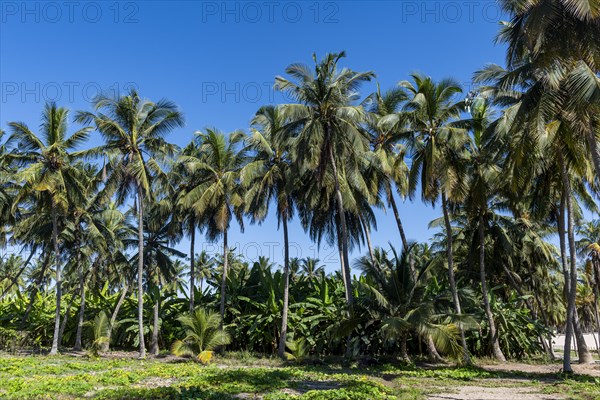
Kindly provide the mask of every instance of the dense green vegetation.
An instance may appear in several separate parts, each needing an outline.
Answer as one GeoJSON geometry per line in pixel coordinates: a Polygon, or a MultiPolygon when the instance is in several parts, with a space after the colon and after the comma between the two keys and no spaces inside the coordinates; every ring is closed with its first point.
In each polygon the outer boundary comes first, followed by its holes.
{"type": "MultiPolygon", "coordinates": [[[[98,354],[112,349],[138,349],[141,359],[165,349],[209,362],[213,350],[252,351],[300,361],[309,356],[381,357],[390,354],[406,360],[423,356],[435,361],[446,357],[468,365],[473,357],[492,357],[501,361],[539,356],[554,357],[551,341],[554,331],[566,332],[566,350],[575,339],[581,364],[593,361],[582,334],[600,331],[598,296],[600,288],[600,221],[583,221],[583,209],[598,213],[600,162],[600,3],[596,0],[501,0],[511,18],[498,35],[507,48],[506,66],[487,65],[473,75],[479,89],[465,94],[454,79],[436,80],[416,73],[396,87],[367,94],[359,92],[376,74],[342,67],[345,53],[327,54],[310,66],[292,63],[274,85],[295,102],[260,107],[248,131],[224,133],[212,128],[196,134],[182,149],[168,142],[168,134],[184,125],[184,116],[172,101],[143,99],[135,90],[118,98],[98,97],[87,111],[72,111],[48,103],[37,130],[22,122],[9,122],[0,147],[0,210],[3,244],[9,255],[0,264],[0,350],[48,350],[53,356],[66,347],[98,354]],[[233,222],[262,224],[269,213],[276,216],[281,233],[285,254],[281,267],[264,258],[252,263],[236,254],[227,240],[233,222]],[[327,274],[319,260],[290,258],[288,223],[297,219],[312,240],[339,248],[340,269],[327,274]],[[440,229],[429,243],[409,243],[401,217],[401,199],[438,205],[441,214],[430,226],[440,229]],[[388,248],[372,248],[370,234],[377,226],[374,209],[390,209],[399,230],[388,248]],[[219,256],[196,252],[200,234],[223,245],[219,256]],[[85,143],[94,130],[103,137],[102,145],[91,148],[85,143]],[[350,252],[365,245],[369,252],[353,261],[350,252]],[[175,247],[187,237],[191,246],[187,255],[175,247]],[[559,248],[549,243],[558,234],[559,248]]],[[[189,380],[158,390],[156,396],[173,397],[182,390],[222,399],[236,392],[270,391],[271,398],[295,379],[323,379],[322,372],[303,369],[234,371],[208,370],[200,376],[194,364],[160,365],[148,360],[148,370],[65,377],[34,381],[30,375],[2,382],[8,394],[18,397],[46,393],[52,386],[78,396],[94,389],[96,381],[105,386],[122,386],[152,376],[190,376],[189,380]],[[223,386],[228,374],[236,374],[236,382],[223,386]]],[[[399,389],[336,375],[335,379],[354,398],[385,398],[399,389]]],[[[26,375],[29,358],[0,359],[5,371],[26,375]]],[[[101,395],[114,398],[139,394],[109,389],[101,395]]],[[[571,373],[570,351],[564,352],[563,370],[571,373]]],[[[308,392],[300,398],[321,398],[308,392]]],[[[78,363],[62,367],[77,370],[78,363]]]]}

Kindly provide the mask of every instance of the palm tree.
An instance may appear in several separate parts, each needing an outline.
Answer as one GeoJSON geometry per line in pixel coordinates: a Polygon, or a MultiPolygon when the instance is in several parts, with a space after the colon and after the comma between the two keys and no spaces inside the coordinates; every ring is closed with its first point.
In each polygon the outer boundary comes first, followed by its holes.
{"type": "MultiPolygon", "coordinates": [[[[466,131],[457,124],[464,105],[453,101],[453,96],[463,91],[453,79],[446,79],[435,83],[431,78],[418,74],[412,74],[414,83],[406,81],[400,82],[400,86],[409,94],[409,101],[404,107],[404,113],[393,123],[407,126],[399,137],[406,140],[412,163],[409,175],[409,194],[414,195],[420,177],[421,194],[423,201],[434,203],[441,197],[447,241],[447,262],[449,282],[456,313],[461,316],[461,307],[454,275],[453,237],[450,216],[450,201],[454,198],[458,201],[464,194],[463,178],[466,156],[465,151],[468,140],[466,131]]],[[[465,362],[470,363],[467,346],[463,329],[459,326],[465,362]]]]}
{"type": "Polygon", "coordinates": [[[494,126],[490,124],[494,117],[490,102],[480,96],[471,100],[469,106],[471,119],[464,122],[473,134],[471,149],[471,162],[469,166],[468,177],[469,193],[464,203],[467,213],[471,215],[473,224],[478,226],[479,267],[483,301],[490,332],[490,342],[495,358],[502,362],[507,361],[500,347],[496,326],[490,305],[487,283],[485,261],[486,232],[490,209],[490,204],[500,189],[499,185],[501,181],[499,159],[503,154],[496,148],[498,140],[494,140],[494,126]]]}
{"type": "Polygon", "coordinates": [[[62,276],[59,243],[59,216],[64,216],[67,212],[70,205],[79,204],[84,200],[84,190],[82,186],[81,171],[75,165],[76,160],[86,154],[76,150],[88,137],[91,128],[82,128],[67,138],[67,127],[68,110],[60,108],[54,103],[48,103],[42,115],[41,134],[37,135],[31,131],[27,125],[21,122],[13,122],[9,124],[13,132],[9,141],[18,141],[18,152],[7,155],[9,159],[24,167],[18,172],[17,180],[23,184],[16,197],[13,209],[20,203],[30,197],[43,196],[51,216],[53,256],[55,270],[56,292],[56,308],[54,334],[50,354],[54,355],[58,353],[60,322],[60,312],[62,293],[62,276]]]}
{"type": "Polygon", "coordinates": [[[161,166],[165,158],[174,154],[176,148],[165,141],[164,137],[175,128],[183,126],[184,122],[183,116],[174,103],[164,99],[157,102],[142,99],[134,89],[128,95],[112,99],[104,96],[99,97],[94,103],[97,113],[79,112],[77,118],[81,122],[93,122],[106,141],[105,145],[98,149],[108,158],[110,174],[105,183],[105,191],[107,195],[117,194],[118,203],[122,203],[131,194],[136,199],[138,223],[138,259],[137,281],[138,293],[139,357],[144,358],[146,354],[143,330],[143,277],[144,231],[143,222],[145,201],[153,197],[152,186],[153,178],[166,175],[161,166]]]}
{"type": "Polygon", "coordinates": [[[382,94],[378,86],[378,90],[367,98],[364,103],[372,103],[368,109],[371,117],[366,125],[370,138],[373,162],[384,177],[380,181],[387,198],[387,203],[391,206],[402,242],[404,251],[408,250],[408,243],[402,222],[399,213],[392,186],[394,185],[401,196],[406,197],[408,186],[408,168],[405,162],[405,152],[403,148],[397,145],[397,129],[393,129],[396,124],[389,124],[389,119],[393,118],[400,110],[401,105],[407,100],[407,94],[400,88],[394,88],[382,94]]]}
{"type": "Polygon", "coordinates": [[[284,286],[282,316],[278,351],[278,355],[284,359],[286,346],[289,294],[289,282],[290,278],[288,224],[293,214],[293,177],[289,153],[289,141],[278,134],[285,122],[280,108],[269,106],[260,108],[251,124],[257,127],[248,140],[249,148],[255,152],[253,159],[242,169],[241,176],[242,182],[248,189],[245,196],[246,212],[250,214],[252,222],[262,222],[267,215],[269,204],[275,199],[277,220],[283,225],[284,251],[284,286]]]}
{"type": "Polygon", "coordinates": [[[595,167],[596,177],[600,176],[600,148],[598,143],[600,99],[600,78],[597,73],[600,68],[600,23],[600,0],[592,0],[577,2],[570,0],[501,0],[501,6],[511,19],[499,33],[497,40],[507,45],[507,69],[515,74],[511,79],[521,80],[526,79],[535,82],[525,96],[524,105],[519,113],[524,114],[531,112],[546,115],[568,110],[568,120],[576,134],[585,141],[588,153],[595,167]],[[532,73],[530,69],[535,69],[540,72],[532,73]],[[549,99],[547,93],[554,93],[549,99]]]}
{"type": "Polygon", "coordinates": [[[308,278],[310,280],[322,274],[325,270],[324,265],[319,265],[320,261],[318,258],[305,257],[307,258],[300,260],[300,267],[302,271],[308,278]]]}
{"type": "Polygon", "coordinates": [[[177,319],[185,329],[186,337],[182,340],[175,341],[172,346],[172,353],[178,356],[190,355],[195,356],[204,363],[209,363],[212,350],[220,346],[226,345],[230,343],[230,335],[222,329],[222,322],[217,314],[210,311],[206,311],[202,308],[196,308],[193,312],[188,315],[181,316],[177,319]]]}
{"type": "Polygon", "coordinates": [[[207,129],[206,133],[198,133],[196,137],[199,148],[199,157],[189,156],[182,156],[181,161],[191,173],[201,174],[202,178],[180,200],[181,205],[194,211],[198,215],[203,216],[207,226],[207,232],[209,239],[213,240],[222,234],[223,240],[223,267],[221,285],[220,303],[221,325],[224,321],[227,273],[228,269],[228,248],[227,235],[231,220],[235,216],[241,228],[243,229],[243,191],[239,181],[240,172],[247,160],[246,150],[238,148],[244,138],[244,133],[240,131],[230,133],[227,137],[222,133],[214,129],[207,129]]]}
{"type": "Polygon", "coordinates": [[[289,122],[281,131],[284,135],[293,137],[292,161],[297,167],[300,175],[316,170],[316,179],[319,186],[324,187],[329,183],[324,177],[329,169],[333,180],[333,186],[331,190],[334,195],[339,228],[339,237],[348,304],[351,312],[354,302],[351,281],[349,255],[349,237],[344,200],[340,183],[340,166],[344,165],[345,171],[353,171],[358,174],[360,159],[368,145],[368,140],[358,127],[365,119],[365,112],[362,106],[352,104],[358,97],[357,91],[363,83],[371,80],[375,75],[371,72],[359,73],[347,68],[339,69],[338,63],[345,53],[327,54],[320,62],[313,54],[314,70],[304,64],[293,64],[287,67],[286,72],[293,80],[278,76],[275,80],[275,87],[295,99],[298,104],[286,104],[282,106],[282,113],[289,122]]]}

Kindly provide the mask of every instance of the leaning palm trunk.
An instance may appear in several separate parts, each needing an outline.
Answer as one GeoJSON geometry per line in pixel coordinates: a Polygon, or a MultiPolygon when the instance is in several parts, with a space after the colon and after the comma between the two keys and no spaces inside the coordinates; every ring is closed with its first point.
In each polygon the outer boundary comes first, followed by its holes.
{"type": "Polygon", "coordinates": [[[444,360],[443,359],[438,352],[435,346],[435,344],[431,335],[428,335],[425,340],[427,348],[428,356],[429,360],[432,362],[441,362],[444,360]]]}
{"type": "Polygon", "coordinates": [[[48,253],[43,262],[42,269],[38,278],[35,283],[32,291],[31,292],[29,302],[27,306],[26,310],[21,320],[19,330],[24,330],[34,303],[36,297],[41,285],[44,276],[50,262],[50,253],[48,253]]]}
{"type": "Polygon", "coordinates": [[[195,261],[194,257],[195,241],[195,223],[193,217],[190,226],[191,224],[190,245],[190,286],[189,303],[189,307],[190,313],[194,311],[195,305],[195,261]]]}
{"type": "Polygon", "coordinates": [[[348,250],[348,232],[343,204],[343,199],[340,187],[337,167],[333,153],[333,150],[330,146],[329,151],[329,160],[332,165],[334,180],[336,199],[337,213],[338,211],[340,225],[343,262],[343,273],[345,277],[345,281],[348,307],[351,317],[353,314],[354,298],[352,290],[352,286],[348,250]]]}
{"type": "Polygon", "coordinates": [[[372,263],[375,264],[375,259],[371,240],[370,231],[368,226],[362,215],[359,215],[359,217],[364,229],[366,241],[370,257],[372,263]]]}
{"type": "Polygon", "coordinates": [[[227,232],[227,228],[225,228],[223,232],[223,270],[221,283],[220,304],[220,314],[221,318],[220,323],[220,329],[223,330],[225,311],[226,282],[227,278],[228,262],[228,255],[227,232]]]}
{"type": "Polygon", "coordinates": [[[124,301],[129,289],[129,285],[126,284],[123,289],[111,317],[107,332],[107,339],[104,343],[102,347],[102,351],[105,352],[109,351],[112,332],[114,328],[119,311],[124,301]]]}
{"type": "MultiPolygon", "coordinates": [[[[570,366],[570,351],[573,337],[577,344],[577,350],[580,363],[588,363],[593,362],[593,358],[587,347],[579,322],[577,310],[575,305],[577,281],[576,260],[575,252],[570,248],[574,246],[574,227],[571,193],[571,186],[565,170],[563,166],[563,184],[565,188],[561,201],[558,224],[559,238],[561,253],[561,260],[565,282],[565,293],[567,300],[567,319],[568,317],[565,338],[565,349],[567,349],[567,338],[569,351],[565,353],[563,364],[567,363],[567,358],[570,366]],[[570,261],[569,266],[567,251],[567,244],[565,238],[565,233],[567,233],[569,243],[570,261]],[[567,216],[567,232],[565,232],[565,208],[567,216]],[[573,310],[569,310],[570,301],[573,303],[573,310]],[[574,293],[570,292],[574,289],[574,293]]],[[[572,372],[572,369],[562,369],[567,372],[572,372]]]]}
{"type": "Polygon", "coordinates": [[[388,200],[392,208],[397,225],[401,238],[403,248],[406,252],[408,249],[408,243],[400,216],[398,210],[396,202],[393,194],[392,189],[390,184],[388,184],[387,192],[388,196],[388,200]]]}
{"type": "Polygon", "coordinates": [[[482,295],[490,332],[490,340],[493,353],[495,358],[504,363],[506,359],[500,347],[496,327],[489,300],[486,280],[485,261],[485,241],[484,220],[483,215],[479,215],[479,240],[480,276],[482,291],[482,295]]]}
{"type": "Polygon", "coordinates": [[[289,248],[287,220],[287,213],[284,212],[282,220],[284,236],[284,284],[283,303],[281,327],[278,351],[278,356],[284,359],[285,353],[287,330],[288,309],[289,303],[289,248]]]}
{"type": "Polygon", "coordinates": [[[138,200],[139,204],[138,209],[138,275],[137,279],[138,283],[138,318],[139,340],[139,358],[146,358],[146,352],[144,340],[143,304],[143,276],[144,254],[144,241],[143,218],[143,197],[142,188],[138,186],[138,200]]]}
{"type": "Polygon", "coordinates": [[[74,347],[73,349],[77,351],[82,350],[82,331],[84,319],[85,307],[86,296],[84,275],[82,270],[81,261],[80,251],[78,251],[77,258],[78,271],[80,295],[81,299],[80,304],[76,334],[74,347]]]}
{"type": "MultiPolygon", "coordinates": [[[[448,276],[454,305],[456,313],[460,317],[462,313],[455,280],[453,265],[453,245],[452,228],[451,228],[446,195],[442,192],[442,204],[447,240],[446,253],[447,251],[448,276]]],[[[463,348],[463,360],[466,364],[470,364],[471,362],[466,341],[464,330],[461,323],[459,323],[458,327],[460,335],[462,348],[463,348]]]]}
{"type": "Polygon", "coordinates": [[[58,345],[60,341],[60,315],[62,292],[62,284],[61,267],[59,258],[58,235],[58,226],[56,204],[53,204],[52,211],[52,238],[54,250],[54,257],[56,272],[56,303],[55,324],[52,345],[50,355],[56,355],[58,352],[58,345]]]}
{"type": "MultiPolygon", "coordinates": [[[[151,348],[150,353],[156,357],[159,353],[158,335],[159,331],[159,310],[160,294],[159,294],[154,304],[153,309],[153,327],[151,343],[151,348]]],[[[160,288],[158,292],[160,293],[160,288]]]]}
{"type": "Polygon", "coordinates": [[[31,250],[30,254],[25,262],[19,271],[14,277],[11,282],[4,290],[0,295],[0,300],[5,296],[18,281],[19,278],[27,268],[35,252],[31,250]]]}

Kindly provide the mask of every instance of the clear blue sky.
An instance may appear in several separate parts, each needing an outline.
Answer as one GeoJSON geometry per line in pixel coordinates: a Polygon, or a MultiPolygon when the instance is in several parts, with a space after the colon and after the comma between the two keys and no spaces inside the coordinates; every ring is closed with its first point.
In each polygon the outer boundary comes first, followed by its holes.
{"type": "MultiPolygon", "coordinates": [[[[51,99],[73,110],[90,109],[88,101],[100,90],[122,92],[130,85],[135,85],[143,96],[155,100],[164,97],[177,103],[186,115],[186,127],[171,133],[169,140],[179,145],[187,143],[195,131],[212,125],[224,131],[247,128],[251,118],[260,105],[287,101],[271,89],[274,77],[283,74],[286,65],[296,62],[312,63],[312,52],[320,57],[328,52],[346,51],[348,56],[341,64],[358,71],[373,70],[383,89],[390,88],[416,70],[438,79],[451,76],[468,86],[473,72],[487,63],[503,64],[504,48],[493,43],[502,17],[494,0],[471,1],[430,0],[426,1],[255,1],[241,2],[203,1],[116,1],[44,2],[2,1],[0,27],[0,125],[4,130],[8,121],[23,121],[36,128],[44,102],[51,99]]],[[[261,227],[246,225],[245,235],[240,234],[237,224],[231,227],[230,241],[251,258],[261,254],[281,260],[281,239],[274,218],[268,218],[261,227]]],[[[405,201],[399,208],[409,239],[425,241],[435,233],[426,226],[440,212],[418,202],[405,201]]],[[[293,243],[292,256],[319,256],[331,270],[337,267],[337,251],[323,244],[319,253],[295,221],[290,230],[290,239],[293,243]]],[[[376,246],[401,245],[392,212],[377,211],[378,230],[371,235],[376,246]]],[[[363,88],[363,96],[375,89],[375,83],[363,88]]],[[[210,244],[199,242],[197,252],[205,245],[210,250],[210,244]]],[[[188,242],[184,241],[179,247],[187,252],[188,242]]],[[[89,145],[99,144],[96,133],[89,145]]]]}

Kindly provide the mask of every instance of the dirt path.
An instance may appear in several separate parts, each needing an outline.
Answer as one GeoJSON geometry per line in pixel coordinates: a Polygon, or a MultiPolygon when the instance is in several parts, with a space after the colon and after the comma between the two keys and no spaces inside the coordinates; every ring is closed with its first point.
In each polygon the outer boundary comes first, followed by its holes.
{"type": "Polygon", "coordinates": [[[490,387],[468,386],[462,386],[457,389],[457,393],[446,394],[446,393],[429,396],[427,400],[560,400],[565,398],[561,396],[553,394],[546,394],[536,393],[537,389],[532,387],[490,387]]]}

